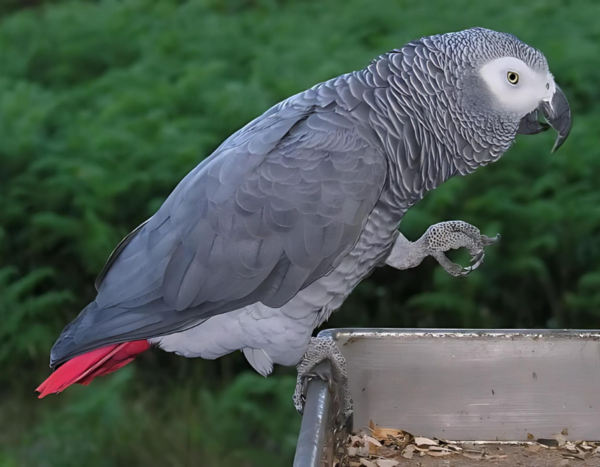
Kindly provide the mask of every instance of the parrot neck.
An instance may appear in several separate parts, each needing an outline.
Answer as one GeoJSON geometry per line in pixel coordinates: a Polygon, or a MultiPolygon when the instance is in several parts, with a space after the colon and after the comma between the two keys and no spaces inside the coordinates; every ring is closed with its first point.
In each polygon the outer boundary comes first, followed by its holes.
{"type": "Polygon", "coordinates": [[[416,40],[397,50],[381,56],[364,69],[350,75],[345,79],[358,81],[362,90],[362,100],[369,108],[369,124],[378,136],[379,142],[389,160],[388,180],[386,190],[392,203],[404,212],[423,197],[426,193],[458,173],[464,175],[472,172],[478,167],[497,160],[508,148],[514,138],[505,121],[491,121],[481,115],[466,115],[459,105],[457,79],[448,69],[444,56],[436,51],[433,44],[416,40]],[[490,134],[491,141],[480,136],[490,134]]]}
{"type": "Polygon", "coordinates": [[[378,144],[383,150],[388,160],[388,175],[382,199],[386,199],[388,204],[396,208],[401,215],[422,198],[429,191],[434,189],[460,171],[449,147],[442,143],[442,135],[432,123],[430,114],[409,93],[405,93],[406,86],[392,84],[398,77],[389,72],[387,81],[383,81],[382,76],[386,73],[384,67],[393,68],[391,61],[382,59],[365,69],[352,75],[352,79],[358,80],[366,89],[363,102],[369,107],[369,125],[377,136],[378,144]]]}

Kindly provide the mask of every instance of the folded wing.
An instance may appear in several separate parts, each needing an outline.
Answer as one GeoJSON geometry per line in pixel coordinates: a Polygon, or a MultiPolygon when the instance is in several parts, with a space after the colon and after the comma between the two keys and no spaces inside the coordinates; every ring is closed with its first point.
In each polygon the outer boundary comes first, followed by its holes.
{"type": "Polygon", "coordinates": [[[176,332],[195,326],[212,316],[258,302],[274,308],[282,306],[303,288],[332,270],[357,242],[368,216],[378,199],[385,180],[386,162],[380,150],[363,138],[356,122],[333,105],[326,107],[299,107],[283,102],[232,136],[212,155],[187,175],[155,215],[127,238],[110,258],[98,281],[98,297],[64,331],[52,350],[51,364],[56,365],[76,355],[112,344],[149,338],[176,332]]]}

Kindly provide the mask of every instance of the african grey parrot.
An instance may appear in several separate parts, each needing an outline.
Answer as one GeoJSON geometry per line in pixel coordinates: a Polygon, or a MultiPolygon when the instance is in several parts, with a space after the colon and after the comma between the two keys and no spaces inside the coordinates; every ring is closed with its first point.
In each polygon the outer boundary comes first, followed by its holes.
{"type": "MultiPolygon", "coordinates": [[[[366,68],[326,81],[281,102],[228,138],[212,155],[203,161],[182,180],[155,215],[127,236],[109,258],[96,283],[98,296],[66,327],[51,351],[51,367],[57,370],[37,389],[42,397],[76,383],[88,384],[94,377],[114,371],[151,346],[188,357],[213,359],[241,349],[251,365],[262,375],[269,375],[274,364],[299,365],[299,382],[295,397],[297,408],[302,409],[302,382],[316,364],[326,358],[332,360],[333,374],[345,385],[344,360],[332,344],[311,338],[314,329],[329,318],[361,280],[384,263],[399,269],[413,268],[430,254],[452,275],[466,274],[483,260],[483,247],[494,242],[468,223],[453,221],[434,225],[417,242],[410,242],[397,232],[402,216],[427,193],[456,174],[465,175],[501,157],[519,133],[534,134],[549,128],[538,120],[538,111],[558,133],[555,150],[566,140],[571,126],[568,102],[555,82],[542,53],[508,34],[476,28],[459,32],[425,37],[376,58],[366,68]],[[473,255],[474,265],[466,270],[448,260],[443,252],[464,246],[473,255]]],[[[352,409],[348,393],[343,394],[346,413],[352,409]]]]}

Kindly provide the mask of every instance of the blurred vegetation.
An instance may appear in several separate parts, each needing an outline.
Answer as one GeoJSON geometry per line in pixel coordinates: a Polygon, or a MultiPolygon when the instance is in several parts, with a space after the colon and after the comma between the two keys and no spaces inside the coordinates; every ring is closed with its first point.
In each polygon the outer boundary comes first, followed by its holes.
{"type": "Polygon", "coordinates": [[[415,240],[431,223],[458,218],[479,226],[487,234],[503,233],[501,242],[488,250],[485,264],[466,280],[452,279],[432,260],[411,271],[378,270],[356,290],[328,326],[467,327],[600,327],[600,131],[600,4],[594,0],[419,1],[415,0],[223,0],[33,1],[6,0],[0,3],[0,366],[0,467],[58,466],[290,466],[300,420],[291,405],[295,371],[279,368],[268,380],[253,374],[238,353],[211,363],[152,351],[119,373],[38,402],[32,391],[47,374],[48,351],[60,331],[94,296],[93,281],[117,241],[154,212],[180,179],[230,134],[275,103],[318,82],[367,64],[372,57],[420,36],[479,26],[510,32],[544,51],[573,108],[575,125],[569,140],[557,154],[549,154],[554,134],[520,138],[502,161],[465,178],[456,177],[428,197],[406,216],[401,230],[415,240]]]}

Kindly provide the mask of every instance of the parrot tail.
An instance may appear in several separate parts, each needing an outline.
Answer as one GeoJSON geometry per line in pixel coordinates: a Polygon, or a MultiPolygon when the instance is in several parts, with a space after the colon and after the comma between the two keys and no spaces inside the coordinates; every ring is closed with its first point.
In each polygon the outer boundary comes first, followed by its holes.
{"type": "Polygon", "coordinates": [[[111,345],[77,356],[63,364],[46,379],[36,390],[40,393],[38,397],[42,398],[49,394],[61,392],[69,386],[76,383],[88,386],[94,378],[111,373],[121,368],[135,359],[137,355],[149,349],[150,345],[147,339],[123,343],[111,345]]]}

